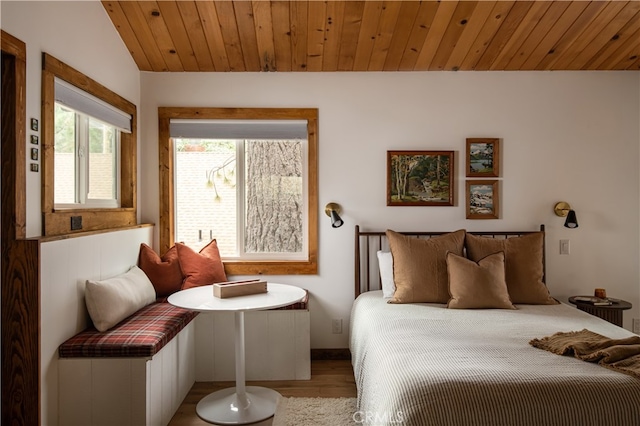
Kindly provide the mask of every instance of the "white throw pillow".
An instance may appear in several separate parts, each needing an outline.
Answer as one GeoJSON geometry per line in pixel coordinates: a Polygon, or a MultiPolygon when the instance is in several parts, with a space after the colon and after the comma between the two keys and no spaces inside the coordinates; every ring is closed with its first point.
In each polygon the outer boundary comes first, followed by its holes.
{"type": "Polygon", "coordinates": [[[393,297],[396,288],[393,277],[393,258],[391,252],[377,251],[377,254],[379,267],[382,285],[383,295],[384,298],[389,298],[393,297]]]}
{"type": "Polygon", "coordinates": [[[85,299],[88,311],[96,329],[102,332],[107,330],[145,306],[154,302],[156,297],[155,289],[145,273],[138,266],[133,266],[127,273],[108,279],[100,281],[86,280],[85,299]]]}

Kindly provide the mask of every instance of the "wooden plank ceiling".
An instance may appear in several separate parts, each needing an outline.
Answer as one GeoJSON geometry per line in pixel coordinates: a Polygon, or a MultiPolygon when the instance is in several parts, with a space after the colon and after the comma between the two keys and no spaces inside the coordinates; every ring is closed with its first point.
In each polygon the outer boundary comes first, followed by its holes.
{"type": "Polygon", "coordinates": [[[230,72],[255,71],[399,71],[456,70],[640,70],[640,1],[398,1],[267,1],[203,1],[145,1],[101,1],[140,70],[147,71],[207,71],[230,72]]]}

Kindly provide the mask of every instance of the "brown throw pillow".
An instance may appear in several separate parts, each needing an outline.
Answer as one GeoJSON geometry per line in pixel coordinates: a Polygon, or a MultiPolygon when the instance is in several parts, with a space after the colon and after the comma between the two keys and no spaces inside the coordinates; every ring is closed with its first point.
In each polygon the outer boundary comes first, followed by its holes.
{"type": "Polygon", "coordinates": [[[216,240],[214,239],[197,253],[189,247],[181,243],[176,243],[181,268],[185,278],[181,289],[186,289],[204,285],[209,285],[214,283],[227,281],[216,240]]]}
{"type": "Polygon", "coordinates": [[[447,254],[447,262],[449,278],[449,290],[451,297],[447,307],[453,309],[516,309],[510,300],[505,277],[504,252],[498,252],[481,259],[478,263],[452,253],[447,254]]]}
{"type": "Polygon", "coordinates": [[[391,230],[387,230],[386,235],[388,239],[393,259],[394,280],[396,287],[393,297],[388,303],[447,303],[449,299],[446,257],[447,252],[451,252],[461,256],[463,252],[465,231],[461,230],[428,239],[420,239],[400,234],[391,230]]]}
{"type": "Polygon", "coordinates": [[[139,267],[147,276],[155,289],[157,297],[165,297],[181,289],[183,281],[183,277],[178,258],[177,250],[175,246],[171,247],[166,253],[160,256],[150,247],[142,242],[140,248],[138,262],[139,267]]]}
{"type": "Polygon", "coordinates": [[[555,304],[560,303],[551,297],[547,288],[543,281],[543,248],[544,235],[541,231],[517,237],[499,239],[477,236],[466,234],[465,244],[468,258],[476,262],[491,254],[503,251],[505,256],[505,269],[507,286],[512,304],[555,304]]]}

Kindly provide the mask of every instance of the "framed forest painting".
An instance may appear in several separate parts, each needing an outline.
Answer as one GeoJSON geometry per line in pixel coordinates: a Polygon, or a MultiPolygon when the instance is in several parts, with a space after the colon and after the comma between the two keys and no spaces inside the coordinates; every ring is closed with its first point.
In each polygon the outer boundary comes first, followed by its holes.
{"type": "Polygon", "coordinates": [[[500,177],[500,140],[497,138],[468,138],[466,141],[466,177],[500,177]]]}
{"type": "Polygon", "coordinates": [[[454,192],[454,151],[387,151],[387,206],[453,206],[454,192]]]}

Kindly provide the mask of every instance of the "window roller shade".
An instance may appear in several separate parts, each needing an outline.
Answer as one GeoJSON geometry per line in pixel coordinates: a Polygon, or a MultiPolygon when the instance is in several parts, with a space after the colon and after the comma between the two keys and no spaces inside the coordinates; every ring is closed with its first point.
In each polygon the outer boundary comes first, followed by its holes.
{"type": "Polygon", "coordinates": [[[131,133],[131,121],[132,117],[128,114],[76,87],[62,80],[55,78],[55,101],[76,111],[85,114],[103,122],[111,125],[127,133],[131,133]]]}
{"type": "Polygon", "coordinates": [[[208,139],[258,139],[267,140],[300,139],[306,140],[308,136],[307,124],[306,120],[193,120],[184,120],[176,119],[170,121],[170,137],[175,138],[208,139]]]}

